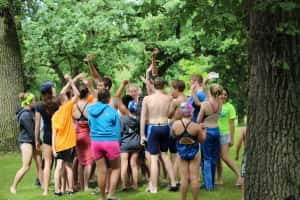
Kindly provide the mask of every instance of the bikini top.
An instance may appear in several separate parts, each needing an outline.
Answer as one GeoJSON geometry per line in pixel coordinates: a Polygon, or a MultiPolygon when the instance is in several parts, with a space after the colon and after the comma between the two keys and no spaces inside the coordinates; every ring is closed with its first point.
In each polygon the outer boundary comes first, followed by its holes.
{"type": "Polygon", "coordinates": [[[80,117],[77,119],[75,120],[80,121],[88,121],[87,117],[84,116],[84,112],[88,103],[86,103],[83,108],[82,111],[80,108],[78,104],[76,104],[76,106],[78,110],[80,113],[80,117]]]}

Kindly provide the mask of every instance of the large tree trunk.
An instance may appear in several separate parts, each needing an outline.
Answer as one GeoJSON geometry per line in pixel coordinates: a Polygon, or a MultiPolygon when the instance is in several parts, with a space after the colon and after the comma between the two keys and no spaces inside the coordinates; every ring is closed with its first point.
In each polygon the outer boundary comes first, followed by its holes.
{"type": "MultiPolygon", "coordinates": [[[[300,199],[300,99],[300,32],[294,34],[285,31],[280,33],[278,27],[287,22],[294,25],[299,32],[300,14],[299,7],[290,11],[285,11],[279,8],[272,13],[270,10],[260,10],[258,3],[270,4],[268,1],[248,0],[249,5],[250,23],[250,37],[249,60],[250,67],[248,119],[248,125],[246,143],[247,161],[245,187],[245,200],[271,200],[300,199]]],[[[298,0],[288,1],[300,4],[298,0]]],[[[266,7],[271,9],[271,5],[266,7]]]]}
{"type": "Polygon", "coordinates": [[[17,140],[18,130],[17,124],[15,118],[15,113],[19,105],[18,95],[23,89],[23,73],[21,59],[21,54],[20,47],[17,35],[14,17],[10,9],[1,5],[0,6],[0,72],[0,151],[10,151],[16,149],[17,145],[16,144],[17,140]]]}

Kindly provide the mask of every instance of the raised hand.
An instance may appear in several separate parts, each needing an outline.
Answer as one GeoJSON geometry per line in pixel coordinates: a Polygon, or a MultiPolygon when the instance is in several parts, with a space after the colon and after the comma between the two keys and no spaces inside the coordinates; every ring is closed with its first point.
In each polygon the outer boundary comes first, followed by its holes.
{"type": "Polygon", "coordinates": [[[153,51],[153,55],[157,55],[159,52],[158,48],[154,48],[153,51]]]}
{"type": "Polygon", "coordinates": [[[71,79],[71,76],[67,74],[65,76],[64,74],[64,79],[68,81],[71,79]]]}
{"type": "Polygon", "coordinates": [[[88,54],[87,56],[87,60],[88,62],[92,62],[94,58],[95,57],[91,54],[88,54]]]}

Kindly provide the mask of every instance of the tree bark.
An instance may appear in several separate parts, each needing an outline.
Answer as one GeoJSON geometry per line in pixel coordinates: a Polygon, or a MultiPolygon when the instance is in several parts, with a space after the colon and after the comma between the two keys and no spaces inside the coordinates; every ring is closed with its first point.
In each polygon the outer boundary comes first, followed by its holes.
{"type": "Polygon", "coordinates": [[[17,148],[16,142],[17,143],[18,130],[17,123],[15,119],[15,114],[16,110],[20,107],[18,97],[18,95],[24,88],[23,70],[21,60],[21,52],[15,25],[14,16],[9,8],[0,6],[0,74],[0,131],[0,151],[10,151],[17,148]]]}
{"type": "MultiPolygon", "coordinates": [[[[249,5],[250,41],[249,56],[250,72],[249,76],[248,121],[248,125],[246,141],[247,164],[246,169],[245,192],[245,200],[273,200],[300,199],[300,118],[300,33],[292,34],[288,31],[278,32],[278,28],[283,23],[288,23],[295,26],[296,30],[299,30],[300,14],[299,7],[290,11],[286,11],[279,7],[273,13],[269,10],[260,10],[257,4],[263,2],[256,0],[248,0],[249,5]]],[[[292,0],[288,2],[298,3],[298,0],[292,0]]],[[[273,3],[265,1],[262,3],[273,3]]]]}

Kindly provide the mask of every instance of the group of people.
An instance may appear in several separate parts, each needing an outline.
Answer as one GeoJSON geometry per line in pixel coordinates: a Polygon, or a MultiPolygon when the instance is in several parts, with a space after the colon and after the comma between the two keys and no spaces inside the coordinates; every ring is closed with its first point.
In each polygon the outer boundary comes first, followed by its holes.
{"type": "Polygon", "coordinates": [[[58,196],[74,193],[78,181],[81,190],[90,191],[89,182],[93,175],[96,167],[97,180],[100,194],[100,200],[111,199],[116,199],[115,192],[119,182],[122,191],[128,190],[128,184],[134,190],[138,190],[138,182],[139,168],[144,177],[148,182],[147,192],[157,194],[159,175],[166,171],[170,181],[169,191],[175,191],[181,190],[181,199],[185,200],[187,196],[188,185],[191,185],[193,200],[198,199],[200,171],[202,169],[203,183],[202,187],[208,190],[213,190],[216,184],[222,184],[222,159],[236,175],[237,179],[236,185],[240,185],[243,181],[237,166],[229,157],[229,149],[234,143],[234,122],[236,115],[233,105],[228,102],[229,91],[216,83],[207,85],[207,80],[212,79],[211,73],[205,81],[201,75],[192,75],[190,81],[191,96],[185,96],[185,82],[181,80],[173,80],[170,85],[171,91],[169,95],[165,90],[167,83],[163,78],[159,77],[156,62],[157,49],[154,50],[151,64],[142,80],[146,86],[147,94],[143,95],[142,90],[135,84],[130,83],[126,80],[122,82],[114,97],[111,93],[112,81],[109,77],[101,77],[93,63],[93,57],[88,55],[87,60],[93,79],[88,79],[86,74],[82,73],[73,78],[66,75],[67,84],[57,96],[52,81],[40,84],[41,100],[36,104],[34,95],[30,93],[20,93],[21,107],[17,113],[17,118],[20,128],[19,144],[22,154],[22,168],[18,171],[10,188],[11,193],[16,193],[17,186],[30,167],[32,157],[36,162],[38,181],[43,189],[43,195],[48,195],[51,170],[55,158],[54,183],[54,194],[58,196]],[[218,174],[215,179],[216,168],[218,174]]]}

